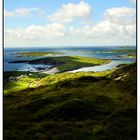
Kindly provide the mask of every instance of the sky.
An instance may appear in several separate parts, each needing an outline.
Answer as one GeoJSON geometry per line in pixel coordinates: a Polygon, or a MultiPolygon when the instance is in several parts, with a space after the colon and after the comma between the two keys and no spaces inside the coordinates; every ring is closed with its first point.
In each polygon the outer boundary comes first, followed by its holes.
{"type": "Polygon", "coordinates": [[[4,0],[4,31],[5,47],[58,47],[62,47],[73,46],[71,47],[80,46],[109,46],[132,45],[136,45],[136,0],[56,0],[41,0],[31,0],[27,1],[23,0],[4,0]]]}

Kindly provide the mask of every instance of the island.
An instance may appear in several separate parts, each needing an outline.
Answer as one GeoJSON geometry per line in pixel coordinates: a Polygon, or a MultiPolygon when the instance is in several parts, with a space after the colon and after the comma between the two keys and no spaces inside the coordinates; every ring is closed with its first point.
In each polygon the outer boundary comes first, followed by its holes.
{"type": "Polygon", "coordinates": [[[136,58],[136,53],[133,53],[129,54],[119,55],[116,57],[125,58],[136,58]]]}
{"type": "Polygon", "coordinates": [[[61,55],[64,53],[60,52],[50,52],[52,51],[48,52],[39,52],[35,51],[37,52],[23,52],[11,53],[11,55],[16,55],[16,57],[31,57],[44,56],[51,56],[60,55],[61,53],[61,55]]]}
{"type": "Polygon", "coordinates": [[[82,68],[82,67],[93,66],[105,64],[111,62],[111,60],[105,59],[101,59],[88,57],[74,56],[61,56],[59,57],[46,57],[37,59],[29,60],[25,61],[27,60],[20,60],[9,62],[10,63],[21,63],[38,64],[42,64],[51,65],[51,69],[53,68],[57,68],[58,72],[63,72],[72,70],[82,68]]]}
{"type": "MultiPolygon", "coordinates": [[[[115,50],[108,49],[106,50],[92,50],[93,52],[99,52],[112,53],[136,53],[136,50],[134,49],[117,49],[119,50],[115,49],[115,50]]],[[[90,50],[90,51],[91,51],[91,50],[90,50]]]]}

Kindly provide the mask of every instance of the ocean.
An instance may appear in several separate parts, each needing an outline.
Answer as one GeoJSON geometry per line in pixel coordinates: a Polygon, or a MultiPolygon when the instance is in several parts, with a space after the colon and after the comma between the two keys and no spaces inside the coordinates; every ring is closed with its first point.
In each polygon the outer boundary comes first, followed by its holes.
{"type": "MultiPolygon", "coordinates": [[[[94,58],[109,59],[113,61],[109,64],[104,65],[100,66],[93,67],[83,68],[76,70],[72,71],[74,72],[83,71],[101,71],[114,68],[120,64],[125,64],[132,63],[136,61],[136,58],[131,58],[117,57],[119,56],[128,54],[128,52],[111,52],[108,50],[121,50],[130,49],[134,50],[137,48],[135,47],[120,47],[116,46],[109,47],[111,46],[105,47],[101,47],[97,46],[99,47],[72,47],[54,48],[41,47],[27,48],[4,48],[4,71],[36,71],[36,67],[46,67],[46,65],[36,65],[25,63],[8,63],[12,61],[23,60],[31,60],[39,58],[42,58],[40,57],[17,57],[15,54],[19,52],[51,52],[49,51],[56,52],[61,52],[61,55],[58,56],[77,56],[92,57],[94,58]]],[[[49,65],[48,66],[49,68],[49,65]]]]}

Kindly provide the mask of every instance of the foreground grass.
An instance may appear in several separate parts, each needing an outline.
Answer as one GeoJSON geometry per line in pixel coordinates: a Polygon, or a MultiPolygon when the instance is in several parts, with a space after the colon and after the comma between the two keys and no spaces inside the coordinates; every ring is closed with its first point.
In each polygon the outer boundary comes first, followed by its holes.
{"type": "Polygon", "coordinates": [[[69,80],[73,80],[77,78],[79,78],[83,76],[92,76],[97,77],[108,76],[115,70],[107,70],[109,71],[97,72],[86,72],[70,73],[66,72],[53,75],[48,75],[43,73],[33,72],[20,72],[14,71],[16,72],[4,72],[4,78],[6,82],[5,81],[4,88],[4,94],[10,94],[12,92],[22,91],[22,90],[30,88],[35,88],[45,86],[51,87],[51,85],[54,85],[56,83],[65,81],[69,80]],[[7,82],[9,77],[13,76],[16,79],[16,77],[21,76],[22,74],[22,77],[21,78],[17,80],[14,80],[7,82]],[[33,75],[30,75],[31,74],[33,75]]]}
{"type": "Polygon", "coordinates": [[[24,90],[28,88],[30,88],[37,84],[40,79],[47,76],[47,74],[35,72],[22,72],[16,71],[12,71],[10,72],[4,72],[4,94],[8,94],[14,92],[18,92],[22,90],[24,90]],[[14,78],[10,81],[9,82],[9,77],[13,77],[14,78]]]}
{"type": "MultiPolygon", "coordinates": [[[[23,90],[10,92],[4,95],[4,135],[5,139],[24,140],[69,140],[113,140],[136,140],[136,64],[134,64],[121,66],[116,70],[95,73],[91,72],[68,73],[64,73],[46,76],[42,76],[40,79],[36,76],[34,77],[37,82],[32,88],[27,88],[23,90]]],[[[27,75],[28,78],[34,78],[27,75]]],[[[7,87],[4,88],[7,90],[7,87]]],[[[11,84],[12,87],[12,81],[11,84]]]]}

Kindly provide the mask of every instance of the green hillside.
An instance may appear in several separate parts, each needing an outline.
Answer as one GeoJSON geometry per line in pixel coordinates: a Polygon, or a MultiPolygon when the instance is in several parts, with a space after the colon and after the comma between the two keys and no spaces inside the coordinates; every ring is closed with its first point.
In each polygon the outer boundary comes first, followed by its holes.
{"type": "Polygon", "coordinates": [[[76,140],[136,140],[136,70],[136,63],[133,64],[120,66],[119,68],[113,70],[102,72],[90,72],[68,73],[67,72],[58,74],[50,75],[39,75],[39,73],[22,73],[22,78],[20,72],[18,76],[18,74],[13,72],[12,75],[14,78],[10,81],[8,81],[12,73],[4,73],[5,80],[4,85],[4,135],[6,140],[76,140]]]}

